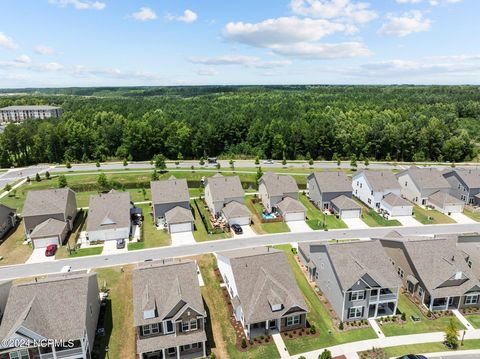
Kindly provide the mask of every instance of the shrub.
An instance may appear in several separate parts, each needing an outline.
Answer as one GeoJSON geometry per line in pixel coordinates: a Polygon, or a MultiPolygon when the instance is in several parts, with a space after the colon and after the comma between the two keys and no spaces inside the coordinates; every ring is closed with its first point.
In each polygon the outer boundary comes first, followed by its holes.
{"type": "Polygon", "coordinates": [[[457,349],[459,344],[459,341],[457,328],[453,318],[451,318],[448,325],[445,330],[445,342],[453,349],[457,349]]]}
{"type": "Polygon", "coordinates": [[[331,359],[332,357],[332,355],[330,351],[326,349],[318,356],[318,359],[331,359]]]}
{"type": "Polygon", "coordinates": [[[245,338],[243,338],[241,344],[241,346],[244,350],[247,346],[247,343],[245,338]]]}
{"type": "Polygon", "coordinates": [[[316,329],[315,325],[312,325],[310,328],[310,332],[311,334],[315,334],[316,333],[316,329]]]}
{"type": "Polygon", "coordinates": [[[403,312],[401,315],[401,319],[402,321],[406,321],[406,314],[403,312]]]}
{"type": "Polygon", "coordinates": [[[210,355],[210,359],[216,359],[216,355],[212,352],[210,355]]]}
{"type": "Polygon", "coordinates": [[[306,357],[305,356],[301,356],[297,359],[306,359],[306,357]]]}
{"type": "Polygon", "coordinates": [[[342,322],[340,322],[339,327],[340,330],[343,330],[344,328],[344,323],[342,322]]]}
{"type": "Polygon", "coordinates": [[[429,310],[427,313],[427,317],[430,318],[432,317],[432,312],[429,310]]]}

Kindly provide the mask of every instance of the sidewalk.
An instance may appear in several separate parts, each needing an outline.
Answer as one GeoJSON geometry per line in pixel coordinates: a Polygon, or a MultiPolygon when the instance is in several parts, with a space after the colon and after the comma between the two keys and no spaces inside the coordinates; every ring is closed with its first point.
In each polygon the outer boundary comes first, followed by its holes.
{"type": "Polygon", "coordinates": [[[282,338],[280,333],[278,331],[274,333],[273,332],[272,337],[276,346],[281,358],[290,358],[290,356],[287,349],[285,344],[282,338]]]}
{"type": "Polygon", "coordinates": [[[385,338],[385,336],[378,324],[376,320],[372,318],[368,319],[369,323],[375,332],[377,336],[377,337],[381,338],[385,338]]]}
{"type": "Polygon", "coordinates": [[[452,312],[457,318],[466,328],[468,330],[474,330],[473,326],[468,321],[457,309],[453,310],[452,311],[452,312]]]}

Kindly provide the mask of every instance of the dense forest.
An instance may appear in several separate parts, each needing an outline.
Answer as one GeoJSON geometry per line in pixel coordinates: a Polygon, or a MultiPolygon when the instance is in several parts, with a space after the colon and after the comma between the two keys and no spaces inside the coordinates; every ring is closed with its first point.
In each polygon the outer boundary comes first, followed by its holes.
{"type": "Polygon", "coordinates": [[[149,160],[156,154],[163,154],[169,159],[198,159],[206,156],[243,157],[255,157],[279,159],[324,159],[357,157],[381,160],[418,161],[428,160],[447,161],[472,160],[476,155],[476,144],[480,136],[480,87],[472,86],[245,86],[233,87],[206,86],[196,87],[28,89],[17,95],[0,96],[0,107],[16,104],[47,104],[63,106],[65,112],[61,119],[30,120],[18,125],[8,125],[0,136],[0,163],[1,167],[47,162],[55,162],[118,159],[149,160]]]}

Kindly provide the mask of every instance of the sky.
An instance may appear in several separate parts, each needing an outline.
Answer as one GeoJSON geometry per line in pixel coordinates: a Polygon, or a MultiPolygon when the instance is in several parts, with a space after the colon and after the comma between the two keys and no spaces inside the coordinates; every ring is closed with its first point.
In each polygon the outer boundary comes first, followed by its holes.
{"type": "Polygon", "coordinates": [[[171,0],[0,0],[0,88],[89,86],[114,86],[272,84],[480,84],[480,0],[171,0]]]}

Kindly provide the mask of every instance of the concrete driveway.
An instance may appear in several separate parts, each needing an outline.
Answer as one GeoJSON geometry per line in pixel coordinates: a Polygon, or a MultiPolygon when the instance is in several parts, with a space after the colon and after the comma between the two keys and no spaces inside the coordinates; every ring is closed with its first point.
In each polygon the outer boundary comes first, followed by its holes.
{"type": "Polygon", "coordinates": [[[476,221],[462,213],[453,213],[449,216],[458,223],[464,224],[475,223],[476,223],[476,221]]]}
{"type": "Polygon", "coordinates": [[[182,232],[178,233],[172,233],[171,236],[172,246],[181,246],[186,245],[195,244],[196,242],[193,235],[193,232],[182,232]]]}
{"type": "Polygon", "coordinates": [[[412,216],[397,216],[395,217],[391,217],[388,219],[393,220],[397,220],[404,226],[419,226],[424,225],[418,221],[412,216]]]}
{"type": "Polygon", "coordinates": [[[345,219],[341,219],[344,221],[348,228],[353,229],[365,229],[370,228],[362,219],[358,218],[347,218],[345,219]]]}
{"type": "Polygon", "coordinates": [[[304,232],[308,232],[313,231],[308,225],[305,221],[288,221],[290,222],[286,222],[291,232],[295,233],[304,232]]]}
{"type": "Polygon", "coordinates": [[[102,255],[111,254],[124,253],[128,252],[128,247],[127,242],[128,244],[128,239],[126,239],[125,242],[125,247],[120,249],[117,249],[116,244],[117,246],[117,241],[115,240],[109,240],[104,242],[103,248],[102,255]]]}
{"type": "Polygon", "coordinates": [[[249,225],[242,225],[241,227],[244,233],[236,235],[232,229],[233,237],[235,238],[239,237],[237,238],[253,237],[258,236],[258,234],[254,232],[251,226],[249,225]]]}
{"type": "Polygon", "coordinates": [[[52,262],[55,260],[55,256],[51,256],[49,257],[45,256],[45,248],[37,248],[39,249],[34,249],[31,255],[27,261],[24,263],[35,263],[52,262]]]}

